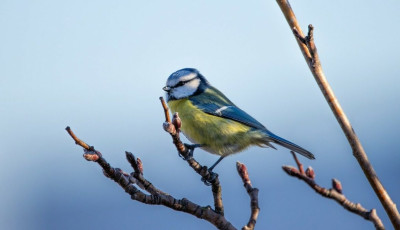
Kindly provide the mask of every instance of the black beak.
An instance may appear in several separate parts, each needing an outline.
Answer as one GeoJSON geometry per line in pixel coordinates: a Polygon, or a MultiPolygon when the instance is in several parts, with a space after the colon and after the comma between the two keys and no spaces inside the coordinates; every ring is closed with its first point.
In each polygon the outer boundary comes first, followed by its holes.
{"type": "Polygon", "coordinates": [[[170,87],[166,86],[162,88],[164,91],[168,92],[172,89],[170,87]]]}

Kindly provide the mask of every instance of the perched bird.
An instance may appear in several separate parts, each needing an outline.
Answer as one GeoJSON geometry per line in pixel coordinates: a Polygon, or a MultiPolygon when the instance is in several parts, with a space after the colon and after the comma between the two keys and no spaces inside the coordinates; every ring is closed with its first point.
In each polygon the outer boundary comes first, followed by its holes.
{"type": "Polygon", "coordinates": [[[270,143],[275,143],[300,154],[310,159],[315,159],[314,155],[308,151],[297,145],[274,134],[255,119],[232,103],[224,94],[210,84],[206,79],[198,70],[191,68],[185,68],[172,73],[169,77],[163,90],[167,91],[167,102],[172,112],[178,112],[182,123],[181,129],[184,134],[190,141],[194,143],[193,147],[199,147],[208,152],[221,156],[214,165],[210,167],[210,171],[226,156],[239,152],[250,146],[254,145],[262,147],[271,147],[277,149],[270,143]]]}

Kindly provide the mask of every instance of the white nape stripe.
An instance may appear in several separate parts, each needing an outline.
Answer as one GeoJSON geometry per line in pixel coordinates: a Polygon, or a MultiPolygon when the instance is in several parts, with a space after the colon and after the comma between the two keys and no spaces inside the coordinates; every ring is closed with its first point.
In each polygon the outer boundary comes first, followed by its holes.
{"type": "Polygon", "coordinates": [[[215,113],[219,114],[217,115],[222,115],[222,111],[227,109],[232,106],[224,106],[220,108],[216,110],[215,109],[215,113]]]}
{"type": "Polygon", "coordinates": [[[179,78],[179,81],[187,81],[187,80],[195,78],[197,75],[196,73],[191,73],[189,74],[188,74],[179,78]]]}
{"type": "Polygon", "coordinates": [[[186,81],[192,79],[193,79],[198,75],[195,73],[192,73],[182,76],[176,78],[168,79],[167,84],[167,86],[172,87],[176,85],[181,81],[186,81]]]}

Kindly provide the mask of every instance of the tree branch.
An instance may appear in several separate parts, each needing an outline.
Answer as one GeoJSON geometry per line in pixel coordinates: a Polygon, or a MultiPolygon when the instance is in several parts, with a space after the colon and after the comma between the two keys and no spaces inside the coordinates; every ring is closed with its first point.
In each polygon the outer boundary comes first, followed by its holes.
{"type": "Polygon", "coordinates": [[[75,144],[76,144],[82,147],[87,150],[91,149],[90,148],[90,146],[78,138],[72,131],[68,125],[66,128],[66,130],[71,137],[75,142],[75,144]]]}
{"type": "Polygon", "coordinates": [[[323,72],[313,37],[313,29],[312,25],[309,25],[308,35],[304,36],[293,11],[288,1],[286,0],[276,0],[281,9],[291,29],[294,34],[305,59],[312,73],[324,96],[336,118],[342,129],[352,149],[353,153],[369,182],[383,206],[391,221],[395,229],[400,229],[400,215],[394,203],[381,183],[362,146],[348,119],[340,105],[323,72]]]}
{"type": "Polygon", "coordinates": [[[237,170],[239,174],[242,179],[245,188],[250,197],[251,202],[250,200],[251,213],[250,218],[247,225],[246,225],[241,229],[244,230],[253,230],[255,226],[258,216],[260,209],[258,203],[258,191],[260,191],[256,188],[253,188],[250,180],[249,177],[247,169],[245,165],[239,162],[237,162],[236,167],[237,165],[237,170]]]}
{"type": "Polygon", "coordinates": [[[342,194],[342,186],[340,182],[336,179],[332,179],[332,189],[327,189],[320,186],[314,181],[315,175],[314,170],[309,166],[304,173],[303,166],[293,151],[291,151],[294,159],[298,166],[297,170],[294,166],[282,166],[283,170],[289,175],[297,178],[305,182],[320,195],[336,201],[343,207],[349,211],[358,215],[370,221],[375,225],[376,229],[383,230],[385,229],[383,224],[377,214],[375,208],[369,211],[364,208],[361,204],[357,203],[357,204],[350,201],[342,194]]]}
{"type": "MultiPolygon", "coordinates": [[[[205,180],[209,180],[213,176],[209,172],[207,166],[202,166],[192,157],[188,158],[189,154],[189,151],[180,139],[180,132],[181,122],[178,113],[174,113],[172,122],[171,122],[168,108],[162,96],[160,99],[165,115],[166,120],[163,125],[164,130],[170,134],[173,140],[174,145],[175,145],[180,156],[182,156],[193,169],[197,173],[205,180]]],[[[224,209],[222,199],[222,188],[221,188],[218,176],[211,182],[212,191],[214,200],[214,207],[216,212],[224,216],[224,209]]]]}
{"type": "Polygon", "coordinates": [[[203,207],[185,198],[181,199],[177,199],[158,189],[143,177],[143,166],[139,158],[135,158],[132,153],[126,152],[126,156],[134,171],[130,174],[124,172],[118,168],[114,168],[103,158],[101,153],[81,140],[75,135],[68,126],[66,129],[70,135],[75,141],[76,144],[84,148],[84,158],[89,161],[97,162],[103,169],[104,175],[118,183],[131,197],[131,199],[147,204],[154,205],[162,205],[177,211],[185,212],[207,221],[217,227],[218,229],[231,230],[235,229],[230,222],[226,220],[224,216],[210,208],[209,206],[203,207]],[[135,184],[150,193],[149,196],[136,187],[135,184]]]}
{"type": "MultiPolygon", "coordinates": [[[[147,204],[154,205],[162,205],[178,211],[185,212],[207,221],[214,225],[219,229],[228,230],[236,229],[230,222],[225,219],[222,198],[222,191],[218,176],[211,181],[213,197],[214,197],[214,210],[209,206],[203,207],[185,198],[181,199],[177,199],[157,188],[143,176],[143,164],[140,158],[136,158],[132,153],[126,151],[126,157],[134,171],[129,174],[118,168],[113,168],[105,159],[100,152],[77,137],[68,126],[66,129],[68,133],[77,145],[81,146],[84,150],[83,157],[89,161],[96,162],[102,167],[104,175],[118,183],[131,197],[131,199],[147,204]],[[141,190],[143,190],[150,194],[147,194],[141,190]]],[[[177,113],[175,113],[171,122],[170,118],[168,108],[162,97],[160,98],[164,111],[166,121],[163,125],[164,128],[171,136],[180,156],[184,157],[190,166],[200,175],[207,180],[212,176],[205,166],[201,166],[194,158],[188,158],[189,150],[182,142],[179,137],[181,122],[177,113]]],[[[243,229],[254,229],[255,224],[259,213],[258,200],[258,189],[252,187],[245,165],[237,162],[237,170],[251,199],[251,216],[249,222],[243,229]]]]}

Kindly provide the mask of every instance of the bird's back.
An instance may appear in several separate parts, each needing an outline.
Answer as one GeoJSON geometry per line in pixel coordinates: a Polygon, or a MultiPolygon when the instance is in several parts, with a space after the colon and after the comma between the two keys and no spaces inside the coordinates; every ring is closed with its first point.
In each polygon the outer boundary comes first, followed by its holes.
{"type": "Polygon", "coordinates": [[[169,101],[168,104],[172,112],[178,112],[182,122],[182,126],[181,128],[185,136],[191,141],[197,144],[205,145],[203,149],[211,153],[219,155],[227,155],[238,152],[243,150],[253,143],[252,139],[248,134],[252,129],[251,127],[236,121],[212,115],[207,113],[195,106],[189,98],[184,98],[182,99],[169,101]]]}

